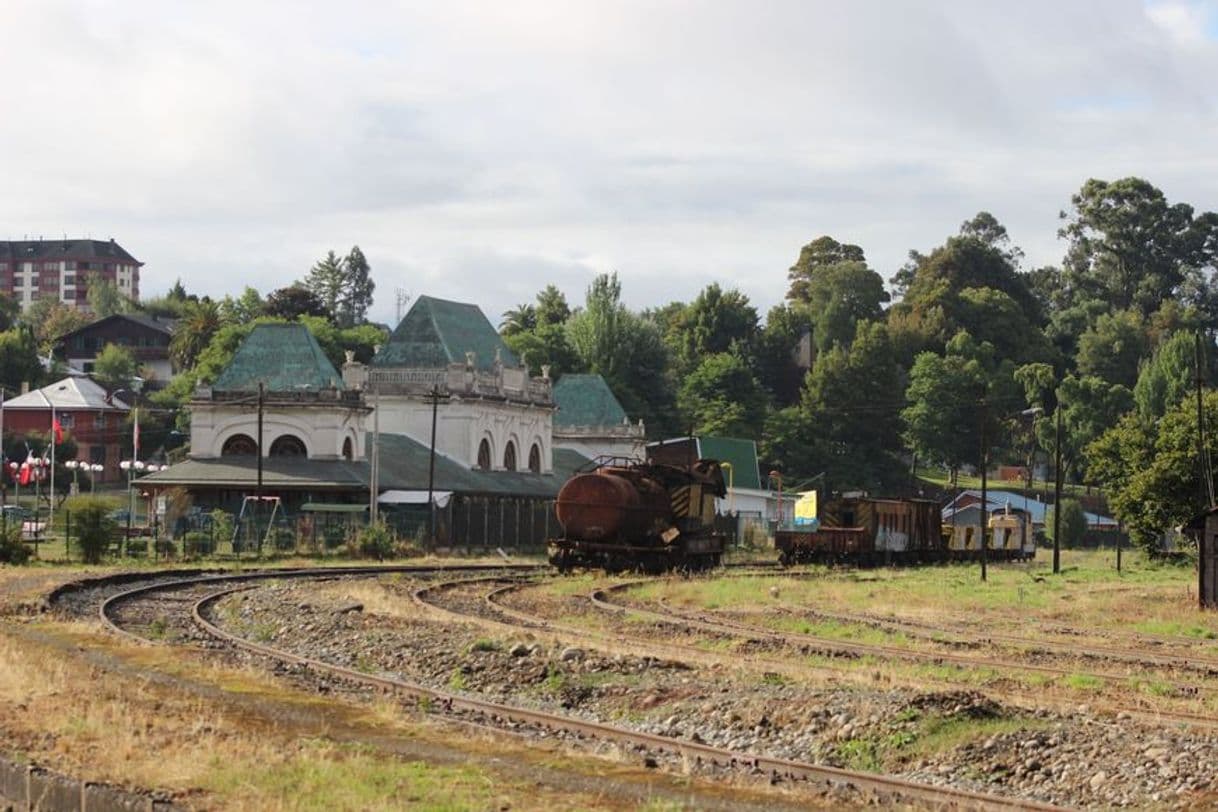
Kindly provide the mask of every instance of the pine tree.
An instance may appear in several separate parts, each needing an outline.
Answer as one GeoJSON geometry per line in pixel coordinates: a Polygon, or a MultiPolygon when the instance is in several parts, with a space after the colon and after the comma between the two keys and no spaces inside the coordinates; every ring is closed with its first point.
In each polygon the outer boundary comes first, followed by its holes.
{"type": "Polygon", "coordinates": [[[370,267],[365,255],[356,244],[343,260],[344,277],[340,303],[335,313],[336,324],[341,327],[349,327],[365,322],[367,310],[371,307],[375,285],[370,276],[370,267]]]}
{"type": "Polygon", "coordinates": [[[313,294],[332,318],[337,314],[343,302],[344,294],[345,274],[344,262],[331,249],[324,258],[313,266],[302,284],[306,288],[313,294]]]}

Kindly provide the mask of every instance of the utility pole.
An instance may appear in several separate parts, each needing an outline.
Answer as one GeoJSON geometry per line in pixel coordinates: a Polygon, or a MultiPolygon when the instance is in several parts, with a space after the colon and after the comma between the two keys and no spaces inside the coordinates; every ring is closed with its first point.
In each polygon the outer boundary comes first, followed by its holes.
{"type": "Polygon", "coordinates": [[[379,516],[379,390],[370,377],[369,384],[372,388],[373,400],[373,434],[372,447],[369,454],[370,468],[370,486],[369,521],[370,525],[376,525],[379,516]]]}
{"type": "Polygon", "coordinates": [[[981,404],[980,414],[981,466],[980,543],[981,579],[984,583],[987,579],[987,521],[988,505],[987,480],[988,458],[988,439],[986,431],[986,425],[988,414],[986,402],[983,397],[981,404]]]}
{"type": "Polygon", "coordinates": [[[262,551],[262,535],[260,527],[260,510],[262,498],[263,478],[263,446],[264,438],[263,433],[264,413],[265,385],[263,381],[259,381],[258,388],[257,411],[257,457],[255,503],[254,508],[254,523],[257,539],[256,544],[259,557],[262,551]]]}
{"type": "Polygon", "coordinates": [[[434,493],[434,477],[438,406],[440,391],[438,386],[434,385],[429,395],[432,407],[432,416],[430,442],[428,487],[427,496],[429,519],[429,527],[428,542],[434,552],[435,545],[435,516],[434,493]]]}
{"type": "MultiPolygon", "coordinates": [[[[1194,348],[1197,422],[1197,444],[1198,464],[1201,470],[1202,501],[1206,509],[1212,508],[1214,502],[1212,485],[1209,481],[1204,435],[1202,358],[1201,351],[1201,335],[1199,330],[1196,335],[1194,348]]],[[[1198,541],[1198,593],[1199,603],[1202,608],[1213,605],[1214,596],[1206,590],[1206,574],[1209,564],[1207,552],[1207,534],[1203,532],[1198,541]]]]}
{"type": "Polygon", "coordinates": [[[1062,405],[1059,400],[1056,406],[1055,425],[1055,480],[1054,499],[1053,574],[1060,574],[1060,540],[1061,518],[1062,484],[1062,405]]]}

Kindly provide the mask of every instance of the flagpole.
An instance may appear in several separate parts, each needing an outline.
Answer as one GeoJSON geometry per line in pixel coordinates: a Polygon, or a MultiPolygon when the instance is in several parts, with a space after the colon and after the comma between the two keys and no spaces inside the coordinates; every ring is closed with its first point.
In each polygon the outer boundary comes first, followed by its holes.
{"type": "Polygon", "coordinates": [[[53,526],[55,503],[55,481],[54,476],[55,470],[56,448],[56,431],[57,427],[56,410],[53,402],[51,402],[51,423],[50,442],[51,446],[50,465],[50,506],[48,526],[48,535],[53,532],[54,524],[53,526]]]}

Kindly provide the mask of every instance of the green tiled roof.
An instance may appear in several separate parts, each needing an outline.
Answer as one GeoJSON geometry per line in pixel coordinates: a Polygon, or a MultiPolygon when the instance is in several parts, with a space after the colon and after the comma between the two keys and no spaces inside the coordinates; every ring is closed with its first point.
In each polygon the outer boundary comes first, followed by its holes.
{"type": "Polygon", "coordinates": [[[421,295],[371,362],[373,366],[391,366],[417,368],[442,368],[453,362],[465,362],[467,352],[476,352],[476,367],[487,371],[492,367],[497,349],[504,366],[518,366],[517,360],[477,305],[449,301],[421,295]]]}
{"type": "Polygon", "coordinates": [[[270,392],[290,392],[305,389],[318,390],[332,387],[343,389],[342,379],[307,328],[300,324],[258,324],[243,342],[228,365],[214,383],[214,389],[221,391],[250,392],[257,391],[260,380],[270,392]]]}
{"type": "Polygon", "coordinates": [[[698,439],[700,457],[712,459],[730,463],[732,467],[732,484],[733,488],[762,489],[759,471],[755,441],[746,439],[701,436],[698,439]]]}
{"type": "Polygon", "coordinates": [[[597,374],[563,374],[553,389],[553,398],[558,409],[553,418],[555,427],[576,426],[593,426],[598,427],[619,426],[628,419],[624,410],[601,375],[597,374]]]}

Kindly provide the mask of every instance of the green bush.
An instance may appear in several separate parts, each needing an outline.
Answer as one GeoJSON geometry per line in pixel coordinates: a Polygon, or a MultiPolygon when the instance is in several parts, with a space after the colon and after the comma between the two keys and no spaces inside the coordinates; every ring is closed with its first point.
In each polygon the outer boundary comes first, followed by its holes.
{"type": "MultiPolygon", "coordinates": [[[[1082,505],[1076,500],[1067,500],[1063,499],[1061,507],[1061,535],[1060,546],[1071,547],[1081,544],[1087,529],[1086,517],[1082,505]]],[[[1054,529],[1054,515],[1056,507],[1049,509],[1046,515],[1045,531],[1048,538],[1052,541],[1054,529]]]]}
{"type": "Polygon", "coordinates": [[[382,560],[393,555],[395,544],[395,538],[384,522],[377,522],[362,529],[358,535],[357,542],[359,554],[363,556],[382,560]]]}
{"type": "Polygon", "coordinates": [[[235,524],[233,515],[221,509],[215,509],[209,513],[212,522],[214,539],[217,545],[226,542],[232,542],[235,529],[235,524]]]}
{"type": "Polygon", "coordinates": [[[66,508],[71,512],[75,545],[80,549],[83,562],[94,564],[99,563],[107,548],[116,537],[119,529],[118,522],[110,515],[117,509],[117,503],[111,499],[89,495],[80,495],[67,500],[66,508]]]}
{"type": "Polygon", "coordinates": [[[5,527],[4,533],[0,533],[0,563],[19,565],[26,564],[32,554],[30,550],[21,540],[21,524],[19,520],[12,520],[5,527]]]}
{"type": "Polygon", "coordinates": [[[207,531],[189,531],[183,535],[183,548],[186,555],[193,556],[210,555],[213,551],[213,546],[211,532],[207,531]]]}

